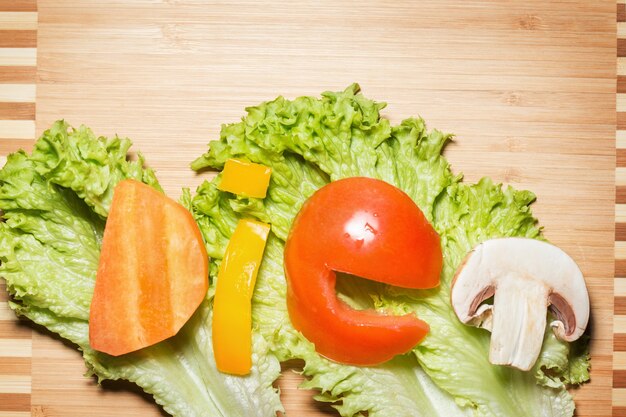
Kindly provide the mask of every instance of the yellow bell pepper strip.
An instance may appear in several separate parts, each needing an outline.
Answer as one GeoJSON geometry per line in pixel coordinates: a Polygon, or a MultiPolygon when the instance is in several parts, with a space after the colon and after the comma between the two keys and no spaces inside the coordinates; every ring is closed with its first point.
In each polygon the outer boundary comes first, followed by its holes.
{"type": "Polygon", "coordinates": [[[214,355],[217,367],[222,372],[237,375],[245,375],[249,373],[252,364],[251,355],[252,332],[251,323],[251,300],[259,267],[261,263],[266,242],[270,229],[270,225],[249,219],[241,219],[238,224],[229,242],[218,272],[216,289],[214,299],[212,329],[214,355]]]}
{"type": "Polygon", "coordinates": [[[271,168],[263,165],[235,159],[228,159],[222,172],[221,180],[217,189],[248,197],[261,198],[265,198],[271,174],[271,168]]]}

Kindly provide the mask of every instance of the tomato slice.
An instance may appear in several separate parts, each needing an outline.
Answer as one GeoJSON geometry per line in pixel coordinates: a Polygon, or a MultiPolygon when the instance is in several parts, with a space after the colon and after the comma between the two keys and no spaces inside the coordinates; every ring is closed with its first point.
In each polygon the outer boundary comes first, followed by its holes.
{"type": "Polygon", "coordinates": [[[385,283],[407,288],[430,288],[438,286],[442,267],[442,255],[439,236],[410,197],[399,189],[383,181],[369,178],[355,177],[333,182],[318,190],[303,206],[296,218],[285,246],[285,268],[288,285],[287,301],[290,317],[294,327],[315,344],[316,350],[327,358],[343,363],[359,365],[375,365],[386,361],[398,354],[405,353],[421,341],[430,328],[413,314],[398,316],[379,314],[372,310],[354,310],[337,298],[335,290],[336,272],[342,272],[385,283]]]}

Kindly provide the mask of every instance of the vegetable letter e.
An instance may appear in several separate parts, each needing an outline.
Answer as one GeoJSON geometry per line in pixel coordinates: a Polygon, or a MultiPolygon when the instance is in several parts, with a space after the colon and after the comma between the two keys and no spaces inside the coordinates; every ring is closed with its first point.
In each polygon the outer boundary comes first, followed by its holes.
{"type": "Polygon", "coordinates": [[[405,288],[430,288],[438,286],[442,267],[442,254],[438,235],[411,198],[399,189],[383,181],[364,177],[354,177],[333,182],[321,188],[306,201],[296,218],[285,246],[285,270],[288,284],[287,301],[290,318],[295,328],[314,344],[318,353],[337,362],[356,365],[375,365],[386,361],[398,354],[407,352],[422,340],[429,330],[429,326],[412,314],[398,316],[381,314],[371,310],[355,310],[337,298],[335,288],[337,271],[405,288]]]}

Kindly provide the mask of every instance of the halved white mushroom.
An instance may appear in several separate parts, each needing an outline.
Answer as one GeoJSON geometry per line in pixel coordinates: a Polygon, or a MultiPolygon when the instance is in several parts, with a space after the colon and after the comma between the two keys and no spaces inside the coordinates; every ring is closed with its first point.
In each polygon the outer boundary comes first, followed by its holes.
{"type": "Polygon", "coordinates": [[[538,240],[522,238],[502,238],[485,241],[472,250],[459,268],[452,284],[451,303],[459,319],[464,323],[487,329],[492,332],[489,359],[492,364],[508,365],[524,370],[530,370],[540,354],[547,318],[547,310],[549,306],[557,318],[550,324],[556,336],[564,341],[574,341],[584,333],[589,319],[589,297],[582,273],[573,259],[558,247],[538,240]],[[493,295],[493,305],[482,303],[493,295]]]}

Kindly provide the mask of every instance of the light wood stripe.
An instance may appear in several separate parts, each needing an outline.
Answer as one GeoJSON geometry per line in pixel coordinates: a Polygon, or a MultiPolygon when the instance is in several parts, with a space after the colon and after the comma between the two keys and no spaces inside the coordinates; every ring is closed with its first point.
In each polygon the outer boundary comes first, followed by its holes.
{"type": "Polygon", "coordinates": [[[2,84],[0,87],[0,102],[34,103],[36,98],[36,84],[2,84]]]}
{"type": "Polygon", "coordinates": [[[619,260],[626,260],[626,242],[616,241],[615,244],[615,258],[619,260]]]}
{"type": "Polygon", "coordinates": [[[613,389],[613,406],[618,407],[626,407],[626,388],[615,388],[617,389],[613,389]]]}
{"type": "Polygon", "coordinates": [[[626,112],[626,94],[621,94],[619,93],[618,92],[616,101],[617,105],[617,111],[620,112],[626,112]]]}
{"type": "Polygon", "coordinates": [[[0,339],[0,356],[7,357],[32,357],[32,339],[0,339]]]}
{"type": "Polygon", "coordinates": [[[620,149],[626,149],[626,130],[617,130],[616,133],[616,147],[620,149]]]}
{"type": "Polygon", "coordinates": [[[618,167],[617,169],[616,167],[616,186],[622,186],[626,185],[626,168],[622,167],[618,167]]]}
{"type": "Polygon", "coordinates": [[[31,392],[32,380],[31,375],[0,375],[0,393],[6,393],[27,394],[31,392]]]}
{"type": "Polygon", "coordinates": [[[0,411],[0,417],[31,417],[31,412],[29,411],[0,411]]]}
{"type": "Polygon", "coordinates": [[[614,286],[615,296],[617,296],[626,297],[626,278],[619,277],[614,279],[614,286]]]}
{"type": "Polygon", "coordinates": [[[5,66],[35,66],[37,58],[37,52],[36,48],[0,48],[0,65],[5,66]]]}
{"type": "Polygon", "coordinates": [[[626,58],[620,58],[622,57],[618,58],[617,59],[618,63],[617,64],[617,74],[620,75],[626,75],[626,58]]]}
{"type": "MultiPolygon", "coordinates": [[[[614,318],[614,333],[622,333],[626,334],[626,315],[615,315],[614,318]]],[[[622,369],[626,369],[626,368],[619,368],[622,369]]]]}
{"type": "Polygon", "coordinates": [[[613,369],[624,370],[626,370],[626,352],[614,352],[613,361],[613,369]]]}
{"type": "Polygon", "coordinates": [[[626,204],[616,204],[615,207],[615,214],[616,220],[614,221],[618,222],[623,223],[621,222],[626,222],[626,204]]]}
{"type": "Polygon", "coordinates": [[[0,30],[36,30],[37,26],[38,12],[0,12],[0,30]]]}
{"type": "Polygon", "coordinates": [[[0,120],[0,138],[33,139],[35,136],[35,121],[33,120],[23,121],[25,120],[0,120]]]}
{"type": "Polygon", "coordinates": [[[0,302],[0,321],[18,320],[15,314],[10,308],[6,302],[0,302]]]}

